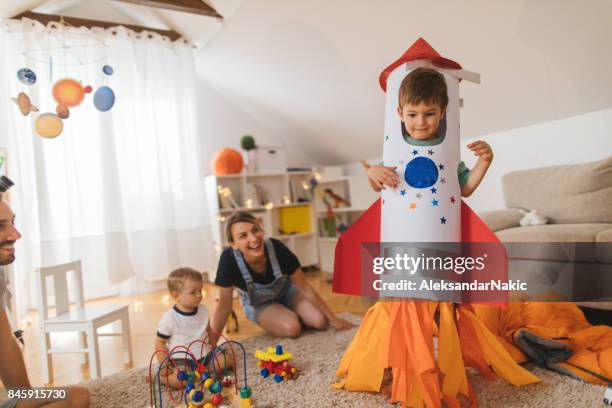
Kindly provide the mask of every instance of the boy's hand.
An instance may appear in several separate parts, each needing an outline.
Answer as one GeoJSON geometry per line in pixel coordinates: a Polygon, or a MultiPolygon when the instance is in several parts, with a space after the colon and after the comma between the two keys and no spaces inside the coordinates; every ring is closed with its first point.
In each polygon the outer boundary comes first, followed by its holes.
{"type": "Polygon", "coordinates": [[[478,141],[471,143],[467,146],[470,150],[474,152],[476,156],[479,156],[479,160],[490,163],[493,159],[493,153],[491,148],[489,144],[484,141],[478,141]]]}
{"type": "Polygon", "coordinates": [[[374,181],[369,177],[368,176],[368,181],[370,185],[375,192],[379,192],[381,191],[381,187],[374,181]]]}
{"type": "Polygon", "coordinates": [[[394,188],[397,187],[399,180],[399,176],[395,172],[396,167],[377,166],[373,165],[374,166],[370,166],[367,173],[370,184],[374,189],[375,191],[379,191],[386,186],[394,188]]]}

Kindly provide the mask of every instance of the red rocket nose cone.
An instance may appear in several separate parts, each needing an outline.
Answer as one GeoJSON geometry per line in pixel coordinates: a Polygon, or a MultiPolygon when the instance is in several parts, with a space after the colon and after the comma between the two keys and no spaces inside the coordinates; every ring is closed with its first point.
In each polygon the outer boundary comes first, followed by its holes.
{"type": "Polygon", "coordinates": [[[386,92],[386,86],[387,78],[394,69],[407,62],[420,59],[429,60],[435,65],[444,68],[461,69],[460,65],[454,61],[442,57],[427,41],[420,37],[408,49],[401,57],[386,68],[379,76],[379,82],[382,89],[386,92]]]}
{"type": "Polygon", "coordinates": [[[441,58],[441,55],[426,41],[421,37],[416,40],[402,56],[402,57],[413,58],[424,57],[437,58],[441,58]]]}

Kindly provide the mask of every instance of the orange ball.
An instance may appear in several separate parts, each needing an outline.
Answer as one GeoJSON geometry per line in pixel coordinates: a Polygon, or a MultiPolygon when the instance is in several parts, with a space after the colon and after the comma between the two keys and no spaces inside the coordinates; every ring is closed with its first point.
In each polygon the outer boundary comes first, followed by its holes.
{"type": "Polygon", "coordinates": [[[215,175],[239,174],[243,168],[243,159],[241,154],[236,150],[229,148],[221,148],[213,157],[211,163],[212,169],[215,175]]]}
{"type": "Polygon", "coordinates": [[[85,92],[83,86],[77,81],[73,79],[67,78],[66,79],[62,79],[56,82],[53,87],[52,92],[54,99],[61,105],[68,107],[78,106],[84,98],[85,92]]]}

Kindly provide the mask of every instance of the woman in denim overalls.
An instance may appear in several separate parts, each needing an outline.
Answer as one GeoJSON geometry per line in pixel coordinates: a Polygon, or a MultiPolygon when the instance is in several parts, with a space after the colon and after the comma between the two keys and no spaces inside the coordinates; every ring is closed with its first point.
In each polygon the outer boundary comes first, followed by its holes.
{"type": "MultiPolygon", "coordinates": [[[[233,256],[246,287],[246,291],[233,285],[220,287],[220,298],[212,322],[213,331],[221,332],[232,309],[232,296],[234,288],[238,289],[242,306],[247,317],[272,334],[283,337],[298,337],[301,332],[301,322],[310,327],[317,329],[325,329],[328,323],[339,329],[350,328],[351,324],[335,316],[324,301],[310,285],[299,267],[294,271],[282,271],[273,242],[265,238],[264,233],[255,217],[247,212],[239,212],[232,215],[227,221],[226,232],[233,256]],[[257,282],[252,278],[258,274],[266,275],[269,267],[273,273],[273,280],[265,284],[257,282]]],[[[217,274],[226,273],[220,267],[217,274]]]]}

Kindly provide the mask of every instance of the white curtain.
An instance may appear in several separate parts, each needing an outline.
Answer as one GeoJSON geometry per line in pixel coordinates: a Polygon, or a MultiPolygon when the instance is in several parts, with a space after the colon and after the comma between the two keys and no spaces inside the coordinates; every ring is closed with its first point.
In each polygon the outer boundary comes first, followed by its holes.
{"type": "Polygon", "coordinates": [[[189,265],[200,270],[210,268],[213,251],[205,198],[198,144],[193,47],[183,42],[172,42],[155,34],[138,34],[124,28],[100,29],[68,28],[56,25],[45,27],[31,20],[15,21],[4,21],[0,38],[0,147],[8,148],[7,172],[16,185],[10,191],[10,201],[23,237],[16,247],[17,260],[14,265],[17,306],[20,313],[36,305],[34,268],[82,259],[86,297],[93,298],[140,290],[149,282],[165,278],[172,268],[189,265]],[[60,136],[54,139],[43,139],[34,132],[34,121],[38,114],[56,111],[51,91],[54,82],[67,76],[96,89],[103,84],[111,87],[117,96],[114,107],[109,112],[99,112],[93,105],[93,93],[87,95],[80,105],[72,109],[60,136]],[[24,118],[11,98],[24,91],[40,110],[24,118]],[[59,34],[70,40],[67,48],[46,54],[51,43],[44,40],[59,34]],[[17,71],[25,66],[37,73],[35,85],[24,85],[17,79],[17,71]],[[112,66],[114,73],[108,76],[101,70],[104,65],[112,66]],[[80,64],[72,65],[75,54],[80,64]]]}

